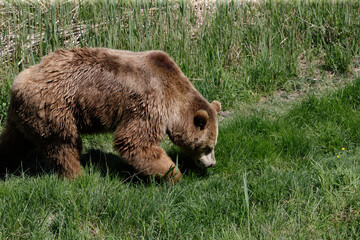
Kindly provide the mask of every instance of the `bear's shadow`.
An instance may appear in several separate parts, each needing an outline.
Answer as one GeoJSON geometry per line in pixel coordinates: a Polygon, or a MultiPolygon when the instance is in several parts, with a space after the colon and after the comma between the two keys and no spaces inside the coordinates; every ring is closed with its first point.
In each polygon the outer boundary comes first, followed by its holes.
{"type": "MultiPolygon", "coordinates": [[[[102,176],[109,175],[113,177],[117,177],[123,179],[123,182],[148,182],[150,178],[139,173],[116,154],[107,152],[97,149],[91,149],[81,155],[80,161],[85,170],[94,169],[98,170],[102,176]]],[[[38,155],[32,155],[18,167],[17,171],[10,173],[13,175],[19,175],[24,174],[28,176],[40,176],[44,174],[50,174],[52,170],[43,157],[38,155]]],[[[183,175],[189,174],[190,173],[195,175],[200,178],[207,177],[207,170],[198,168],[191,162],[186,154],[176,149],[172,149],[166,153],[178,166],[183,175]]],[[[1,168],[0,174],[3,179],[5,178],[6,174],[1,168]]]]}

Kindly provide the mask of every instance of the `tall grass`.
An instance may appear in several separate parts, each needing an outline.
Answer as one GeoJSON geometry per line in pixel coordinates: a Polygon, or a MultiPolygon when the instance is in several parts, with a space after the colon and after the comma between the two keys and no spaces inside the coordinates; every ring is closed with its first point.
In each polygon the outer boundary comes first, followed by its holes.
{"type": "Polygon", "coordinates": [[[320,70],[338,73],[351,73],[353,59],[359,58],[360,21],[358,15],[359,1],[341,1],[333,3],[329,1],[295,1],[291,2],[269,1],[262,3],[244,3],[240,2],[216,3],[209,10],[204,3],[195,5],[190,2],[154,1],[85,1],[75,2],[71,1],[50,3],[46,2],[30,2],[4,1],[0,11],[1,33],[1,61],[0,74],[3,81],[11,81],[19,71],[40,61],[41,57],[58,48],[86,47],[105,47],[138,51],[158,49],[168,52],[175,60],[183,71],[208,100],[219,99],[226,108],[248,99],[254,93],[270,93],[279,89],[283,89],[287,82],[300,76],[313,77],[307,66],[315,62],[320,70]],[[299,64],[299,58],[306,59],[305,67],[299,64]]]}

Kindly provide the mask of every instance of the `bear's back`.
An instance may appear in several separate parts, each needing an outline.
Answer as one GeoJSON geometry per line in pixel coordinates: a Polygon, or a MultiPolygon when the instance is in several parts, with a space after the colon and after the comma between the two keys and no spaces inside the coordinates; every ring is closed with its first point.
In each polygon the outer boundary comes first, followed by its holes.
{"type": "MultiPolygon", "coordinates": [[[[15,80],[12,88],[15,101],[24,105],[24,109],[40,109],[41,116],[56,116],[60,114],[72,114],[80,126],[85,130],[91,131],[92,127],[108,129],[113,129],[125,117],[132,118],[134,114],[143,116],[150,113],[164,116],[168,115],[166,111],[174,111],[185,106],[189,99],[200,95],[191,84],[175,63],[166,53],[159,51],[133,52],[100,48],[81,48],[69,50],[58,50],[44,57],[41,63],[23,71],[15,80]]],[[[32,115],[29,111],[26,115],[32,115]]]]}

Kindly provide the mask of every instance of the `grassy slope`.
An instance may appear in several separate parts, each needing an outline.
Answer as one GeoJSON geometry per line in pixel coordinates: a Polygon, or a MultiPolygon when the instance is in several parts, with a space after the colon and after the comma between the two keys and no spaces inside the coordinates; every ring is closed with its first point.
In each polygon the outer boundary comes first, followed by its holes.
{"type": "MultiPolygon", "coordinates": [[[[358,16],[359,3],[350,1],[333,4],[326,2],[287,3],[273,2],[264,4],[218,5],[216,11],[199,12],[182,4],[115,4],[111,2],[79,5],[70,2],[56,6],[49,5],[37,8],[24,4],[2,5],[1,20],[7,23],[2,25],[0,30],[13,38],[1,38],[3,56],[0,71],[2,82],[0,111],[3,122],[8,102],[8,90],[14,75],[23,68],[39,61],[41,56],[58,47],[84,46],[101,46],[134,50],[163,49],[171,54],[187,76],[194,79],[194,84],[209,99],[219,99],[233,115],[221,121],[219,141],[216,151],[218,166],[203,173],[189,170],[176,187],[161,183],[124,180],[129,176],[115,171],[105,174],[96,167],[87,165],[85,175],[76,181],[61,181],[51,174],[34,177],[27,176],[11,177],[0,183],[0,239],[91,239],[132,239],[137,238],[188,239],[297,238],[307,239],[322,238],[337,239],[359,238],[360,201],[359,191],[360,177],[359,154],[360,80],[354,72],[359,66],[359,52],[360,20],[358,16]],[[30,33],[32,41],[26,38],[30,33]]],[[[111,135],[101,135],[84,139],[85,150],[100,148],[111,152],[111,135]]],[[[165,140],[164,147],[176,155],[177,151],[165,140]]]]}

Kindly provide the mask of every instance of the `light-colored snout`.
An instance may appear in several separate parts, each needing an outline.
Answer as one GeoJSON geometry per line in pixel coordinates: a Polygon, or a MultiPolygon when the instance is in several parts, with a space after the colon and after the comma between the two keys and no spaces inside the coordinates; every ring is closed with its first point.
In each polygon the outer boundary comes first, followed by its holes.
{"type": "Polygon", "coordinates": [[[203,155],[199,158],[194,159],[195,163],[198,167],[203,168],[215,167],[216,165],[216,161],[214,151],[213,149],[210,154],[205,155],[205,154],[203,155]]]}

